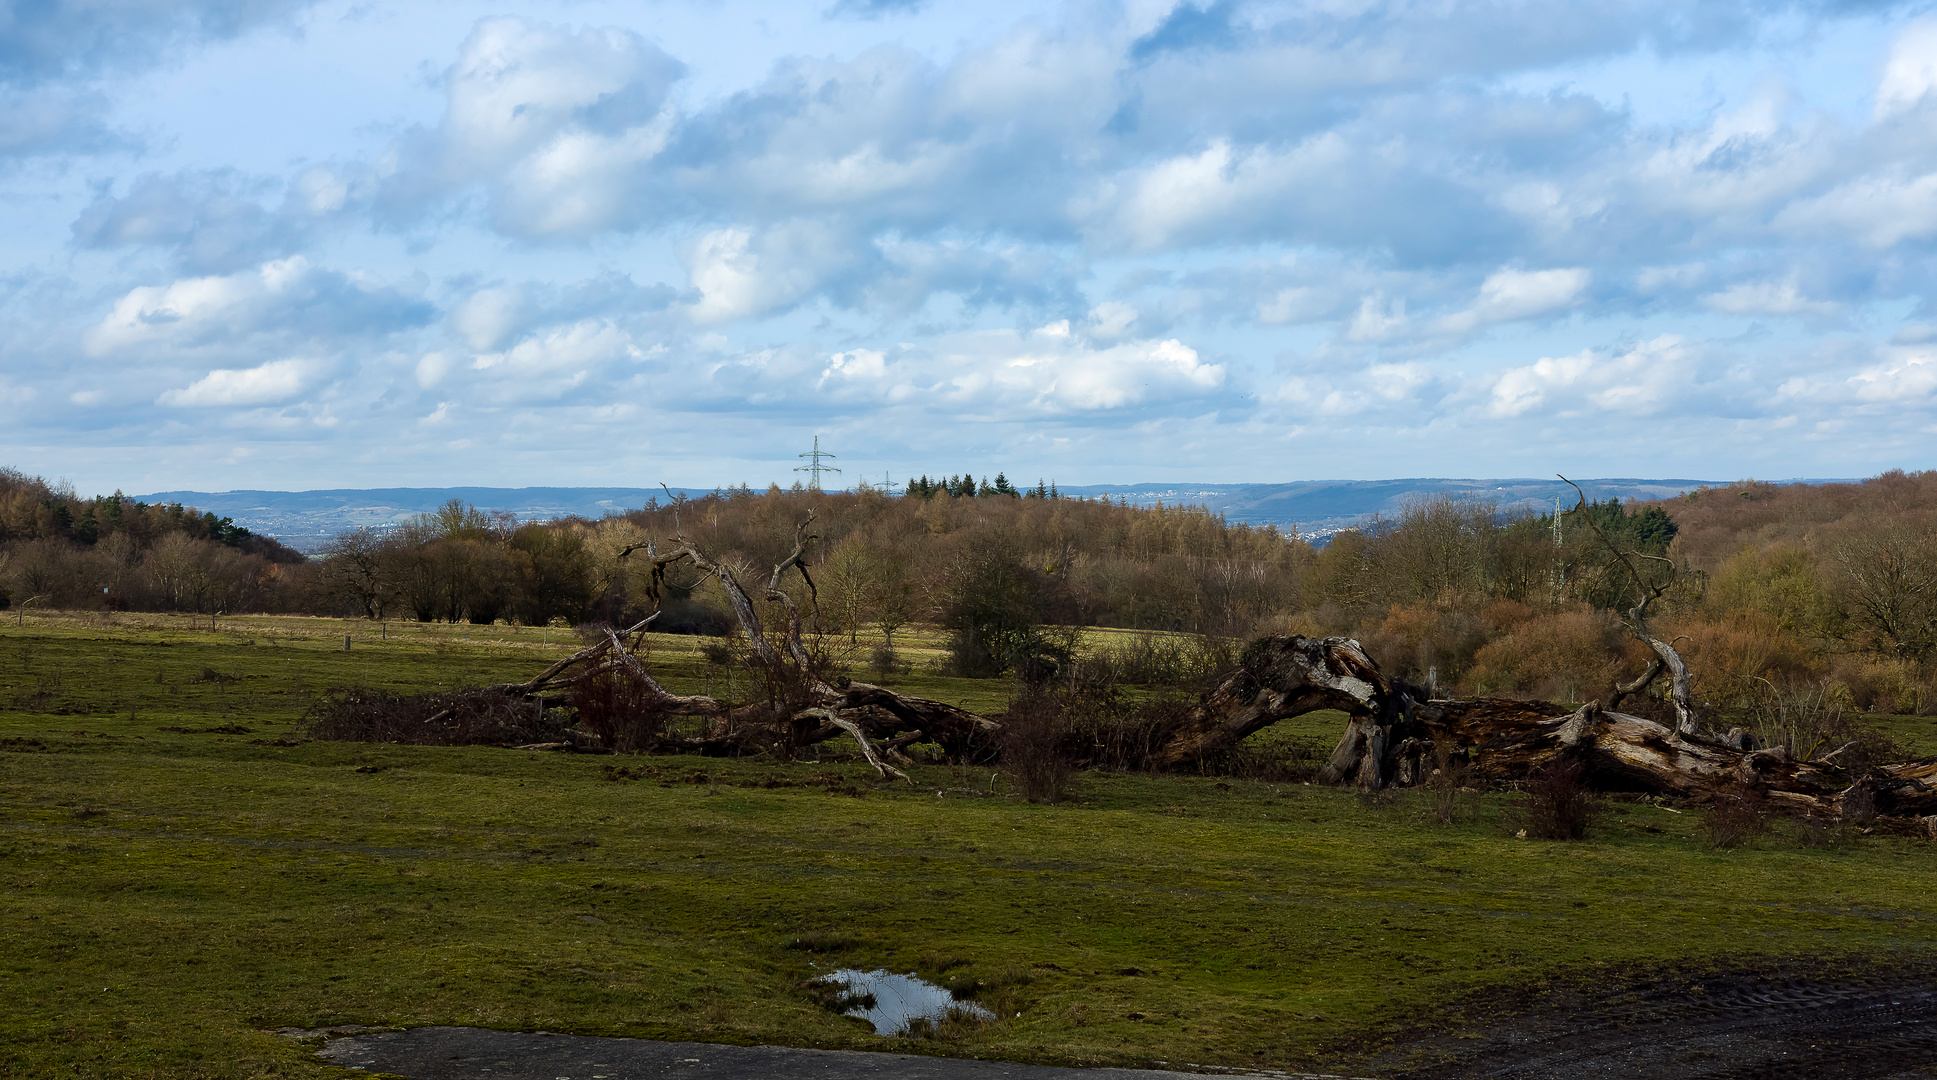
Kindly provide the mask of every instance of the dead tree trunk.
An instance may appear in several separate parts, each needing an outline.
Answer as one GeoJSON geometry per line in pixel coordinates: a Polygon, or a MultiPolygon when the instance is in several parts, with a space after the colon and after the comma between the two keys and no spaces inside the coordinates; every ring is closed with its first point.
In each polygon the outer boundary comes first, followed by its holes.
{"type": "MultiPolygon", "coordinates": [[[[1384,676],[1356,641],[1340,638],[1270,637],[1252,642],[1218,685],[1159,734],[1151,766],[1184,769],[1225,753],[1265,726],[1315,710],[1336,709],[1348,714],[1346,729],[1317,779],[1372,789],[1423,783],[1443,757],[1457,757],[1479,781],[1516,781],[1564,754],[1581,760],[1594,784],[1698,800],[1747,790],[1798,813],[1834,816],[1859,797],[1887,817],[1937,816],[1937,759],[1851,770],[1834,754],[1798,763],[1778,750],[1745,751],[1701,731],[1688,697],[1688,670],[1674,647],[1647,631],[1647,608],[1662,588],[1646,586],[1632,560],[1623,558],[1644,596],[1629,613],[1630,628],[1657,653],[1642,676],[1575,710],[1546,703],[1489,699],[1437,700],[1384,676]],[[1617,711],[1622,698],[1641,691],[1663,670],[1669,673],[1678,722],[1672,726],[1617,711]]],[[[662,737],[660,749],[711,754],[788,753],[802,745],[845,737],[853,740],[880,777],[908,779],[889,759],[906,760],[900,749],[916,741],[937,744],[952,757],[994,756],[1000,723],[957,707],[822,673],[822,665],[804,639],[801,607],[782,585],[791,572],[815,595],[808,554],[812,514],[797,527],[794,549],[767,574],[763,597],[783,615],[784,630],[772,636],[735,568],[710,556],[677,531],[663,553],[655,543],[626,549],[623,559],[642,551],[650,566],[649,597],[655,600],[670,568],[686,563],[718,581],[770,690],[765,698],[735,706],[704,695],[674,695],[653,676],[628,640],[648,627],[651,617],[559,661],[528,682],[500,685],[498,691],[528,697],[597,677],[623,678],[649,710],[711,721],[699,737],[662,737]]]]}

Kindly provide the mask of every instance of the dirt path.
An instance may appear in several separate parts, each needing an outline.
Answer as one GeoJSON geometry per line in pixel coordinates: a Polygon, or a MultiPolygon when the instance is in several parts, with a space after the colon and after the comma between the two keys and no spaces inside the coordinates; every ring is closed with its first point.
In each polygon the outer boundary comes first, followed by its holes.
{"type": "Polygon", "coordinates": [[[1614,1077],[1632,1080],[1903,1080],[1937,1076],[1937,981],[1929,970],[1868,973],[1810,980],[1731,976],[1657,982],[1639,989],[1542,1003],[1541,1007],[1453,1037],[1433,1036],[1404,1047],[1387,1061],[1407,1061],[1411,1067],[1376,1071],[1408,1080],[1517,1080],[1537,1078],[1614,1077]]]}
{"type": "MultiPolygon", "coordinates": [[[[1594,991],[1548,991],[1537,1001],[1474,1003],[1454,1031],[1407,1040],[1358,1073],[1401,1080],[1564,1080],[1599,1077],[1627,1080],[1910,1080],[1937,1077],[1937,965],[1802,979],[1735,975],[1664,978],[1644,985],[1594,991]]],[[[434,1027],[402,1031],[362,1032],[331,1039],[319,1053],[334,1064],[422,1080],[628,1080],[668,1077],[696,1080],[830,1080],[841,1077],[905,1080],[1186,1080],[1196,1073],[1119,1069],[1075,1069],[893,1054],[705,1044],[434,1027]]],[[[1235,1075],[1286,1080],[1311,1074],[1265,1070],[1235,1075]]]]}
{"type": "MultiPolygon", "coordinates": [[[[428,1027],[399,1031],[359,1033],[329,1040],[319,1054],[334,1065],[425,1080],[639,1080],[672,1076],[685,1080],[843,1080],[847,1078],[880,1078],[884,1080],[1204,1080],[1200,1074],[1150,1070],[1065,1068],[907,1055],[762,1046],[750,1047],[446,1027],[428,1027]]],[[[1219,1075],[1279,1080],[1299,1080],[1302,1074],[1225,1072],[1219,1075]]]]}

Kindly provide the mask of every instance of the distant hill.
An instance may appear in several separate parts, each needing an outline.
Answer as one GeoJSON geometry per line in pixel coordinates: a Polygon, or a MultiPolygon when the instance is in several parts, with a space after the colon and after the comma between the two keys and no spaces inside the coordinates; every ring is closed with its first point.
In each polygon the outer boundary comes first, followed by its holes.
{"type": "MultiPolygon", "coordinates": [[[[1578,498],[1572,488],[1557,478],[1462,479],[1414,478],[1370,481],[1306,481],[1266,485],[1098,485],[1060,488],[1066,494],[1093,497],[1104,495],[1142,505],[1158,503],[1202,505],[1234,522],[1294,527],[1307,538],[1321,539],[1375,515],[1395,516],[1411,500],[1444,494],[1493,500],[1501,509],[1551,509],[1557,497],[1566,507],[1578,498]]],[[[1725,480],[1605,478],[1578,481],[1590,499],[1648,500],[1670,498],[1704,486],[1721,486],[1725,480]]]]}
{"type": "MultiPolygon", "coordinates": [[[[305,491],[160,492],[138,497],[146,502],[182,502],[230,519],[310,553],[346,528],[394,526],[455,499],[489,510],[510,512],[522,521],[578,516],[594,519],[636,508],[666,496],[660,488],[492,487],[337,489],[305,491]]],[[[1443,494],[1493,500],[1503,509],[1550,509],[1556,497],[1571,505],[1574,491],[1558,479],[1467,479],[1417,478],[1370,481],[1303,481],[1281,484],[1155,484],[1062,486],[1065,496],[1109,498],[1138,505],[1200,505],[1235,522],[1275,525],[1319,541],[1374,514],[1396,515],[1409,500],[1443,494]]],[[[1721,486],[1722,480],[1613,478],[1580,481],[1590,499],[1649,499],[1672,497],[1703,486],[1721,486]]],[[[673,491],[694,498],[714,489],[682,488],[673,491]]]]}
{"type": "MultiPolygon", "coordinates": [[[[517,488],[455,487],[449,488],[331,489],[294,492],[249,490],[224,492],[167,491],[136,497],[145,502],[180,502],[231,519],[252,531],[274,537],[302,551],[313,553],[338,532],[361,527],[389,528],[436,509],[453,498],[486,510],[511,512],[521,521],[548,520],[575,515],[595,519],[645,506],[651,499],[665,500],[666,493],[658,488],[517,488]]],[[[709,493],[710,489],[672,489],[694,498],[709,493]]]]}

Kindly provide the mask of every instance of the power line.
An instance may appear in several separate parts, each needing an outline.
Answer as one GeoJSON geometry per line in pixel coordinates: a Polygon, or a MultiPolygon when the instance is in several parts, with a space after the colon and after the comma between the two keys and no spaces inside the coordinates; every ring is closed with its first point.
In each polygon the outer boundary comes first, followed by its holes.
{"type": "Polygon", "coordinates": [[[810,488],[817,491],[822,490],[821,473],[841,473],[840,468],[822,464],[823,460],[834,460],[838,455],[821,451],[818,444],[818,438],[816,434],[813,450],[796,456],[810,461],[808,465],[797,467],[793,471],[810,473],[810,488]]]}

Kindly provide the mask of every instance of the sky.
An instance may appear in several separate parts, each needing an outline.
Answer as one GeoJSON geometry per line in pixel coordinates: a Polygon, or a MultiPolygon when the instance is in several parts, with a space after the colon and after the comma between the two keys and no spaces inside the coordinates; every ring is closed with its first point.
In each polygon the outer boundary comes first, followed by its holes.
{"type": "Polygon", "coordinates": [[[407,486],[788,484],[817,437],[848,483],[999,469],[1022,483],[1251,482],[1428,476],[1848,477],[1931,466],[1937,446],[1937,10],[1926,4],[1403,0],[1010,3],[895,0],[408,3],[385,0],[0,0],[0,465],[71,483],[81,492],[407,486]]]}

